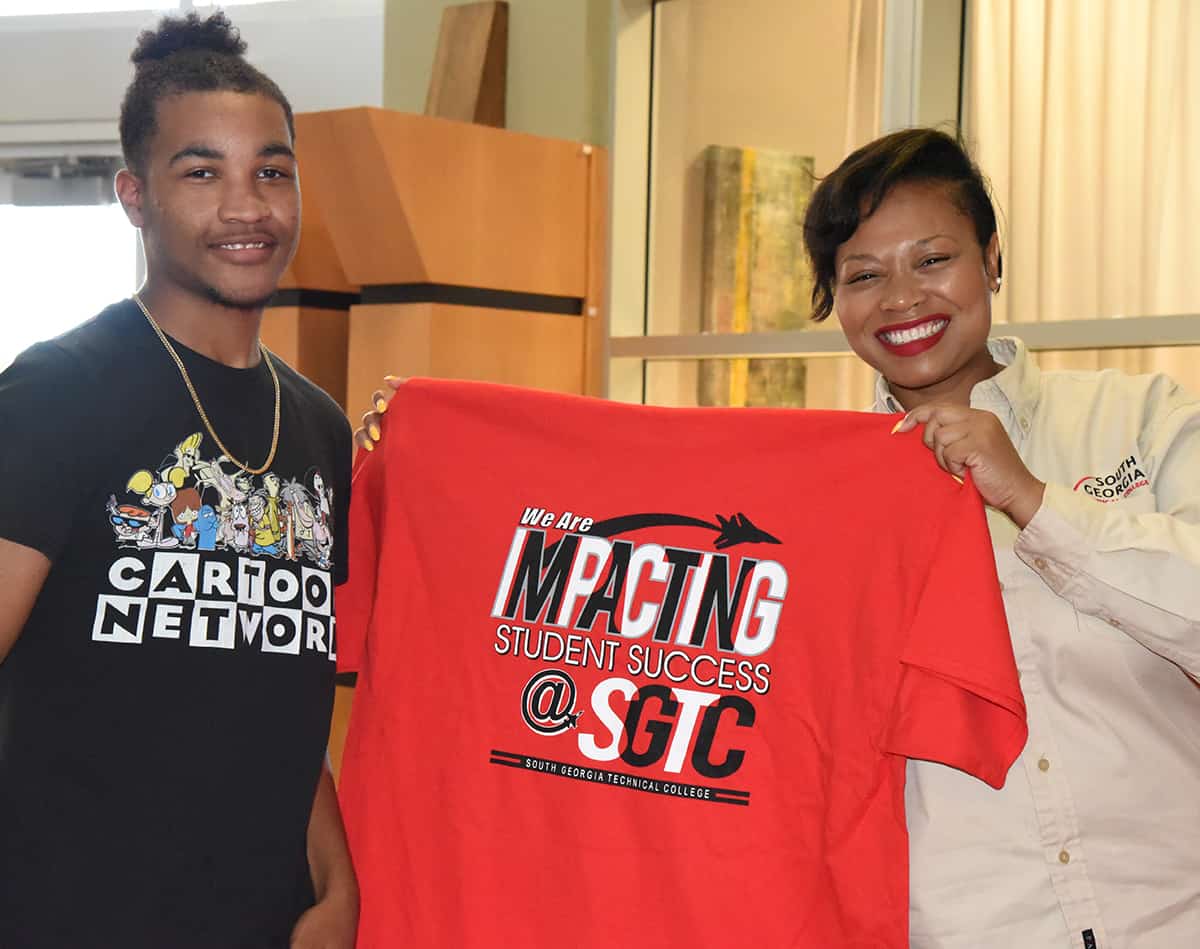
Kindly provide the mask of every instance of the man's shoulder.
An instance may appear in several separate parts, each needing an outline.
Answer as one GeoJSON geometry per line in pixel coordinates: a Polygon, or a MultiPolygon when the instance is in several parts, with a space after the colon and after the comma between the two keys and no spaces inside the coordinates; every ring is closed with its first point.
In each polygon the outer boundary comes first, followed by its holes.
{"type": "Polygon", "coordinates": [[[113,350],[129,345],[132,340],[141,338],[145,335],[133,332],[140,328],[140,315],[131,299],[125,299],[108,305],[98,313],[71,329],[48,341],[65,350],[75,352],[93,352],[98,349],[113,350]]]}
{"type": "Polygon", "coordinates": [[[16,369],[35,370],[40,378],[53,377],[56,382],[78,381],[81,376],[96,376],[108,371],[122,372],[122,353],[132,342],[129,326],[129,310],[134,306],[128,299],[108,306],[99,313],[60,335],[35,344],[19,354],[13,365],[16,369]]]}
{"type": "Polygon", "coordinates": [[[272,353],[271,358],[280,380],[281,389],[291,393],[302,404],[306,413],[313,413],[318,423],[328,426],[339,431],[349,432],[349,422],[342,408],[326,391],[293,368],[279,357],[272,353]]]}

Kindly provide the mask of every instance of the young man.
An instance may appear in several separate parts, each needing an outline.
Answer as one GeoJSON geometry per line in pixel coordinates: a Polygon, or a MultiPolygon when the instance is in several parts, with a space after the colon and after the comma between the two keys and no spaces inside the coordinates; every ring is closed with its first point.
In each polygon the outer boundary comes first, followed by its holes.
{"type": "Polygon", "coordinates": [[[0,679],[0,944],[7,949],[42,947],[222,947],[352,947],[358,899],[331,778],[324,764],[336,654],[331,593],[345,578],[345,525],[351,446],[348,425],[332,399],[262,349],[258,336],[263,310],[298,243],[300,202],[290,106],[278,86],[243,60],[244,45],[225,17],[188,15],[143,34],[132,57],[137,70],[122,107],[121,132],[126,165],[115,182],[121,203],[143,237],[149,273],[142,291],[58,339],[28,349],[0,379],[0,679]],[[331,510],[330,530],[304,530],[331,510]]]}

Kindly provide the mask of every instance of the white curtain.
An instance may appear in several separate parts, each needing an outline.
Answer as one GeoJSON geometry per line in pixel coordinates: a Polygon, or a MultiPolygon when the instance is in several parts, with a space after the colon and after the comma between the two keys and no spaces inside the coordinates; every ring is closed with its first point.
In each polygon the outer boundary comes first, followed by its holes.
{"type": "MultiPolygon", "coordinates": [[[[966,80],[966,132],[1003,213],[1004,289],[995,302],[994,318],[1013,322],[1200,313],[1200,280],[1196,278],[1194,226],[1200,203],[1200,5],[1193,0],[978,0],[970,4],[966,80]]],[[[1049,368],[1121,368],[1132,372],[1165,371],[1200,392],[1200,354],[1193,348],[1040,353],[1038,362],[1049,368]]]]}

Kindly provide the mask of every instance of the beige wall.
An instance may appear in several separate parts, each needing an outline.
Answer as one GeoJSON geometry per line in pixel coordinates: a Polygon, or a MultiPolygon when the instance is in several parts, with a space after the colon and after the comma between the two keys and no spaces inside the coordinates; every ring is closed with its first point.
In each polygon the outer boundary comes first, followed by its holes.
{"type": "MultiPolygon", "coordinates": [[[[147,0],[140,11],[0,18],[0,136],[0,144],[19,147],[79,142],[106,144],[116,140],[119,106],[132,73],[129,57],[139,31],[155,26],[163,11],[147,0]]],[[[248,59],[278,82],[298,112],[380,104],[382,84],[382,42],[383,0],[294,0],[288,3],[235,6],[228,13],[248,44],[248,59]]]]}
{"type": "MultiPolygon", "coordinates": [[[[510,0],[507,94],[507,126],[517,131],[606,145],[609,141],[609,98],[612,19],[610,0],[510,0]]],[[[384,106],[404,111],[423,112],[443,8],[454,5],[443,0],[386,0],[384,31],[384,106]]]]}

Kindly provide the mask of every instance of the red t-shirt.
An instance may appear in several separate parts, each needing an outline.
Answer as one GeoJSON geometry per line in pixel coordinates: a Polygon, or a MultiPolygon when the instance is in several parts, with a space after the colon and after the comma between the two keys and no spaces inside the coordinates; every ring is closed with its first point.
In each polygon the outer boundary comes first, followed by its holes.
{"type": "Polygon", "coordinates": [[[903,801],[905,757],[942,761],[999,787],[1026,738],[1025,716],[980,497],[939,469],[917,434],[889,435],[895,417],[815,411],[650,408],[473,383],[409,381],[386,414],[383,443],[358,466],[351,511],[351,581],[337,597],[339,665],[360,673],[341,777],[341,800],[362,893],[359,947],[803,947],[807,949],[897,949],[908,944],[907,842],[903,801]]]}

